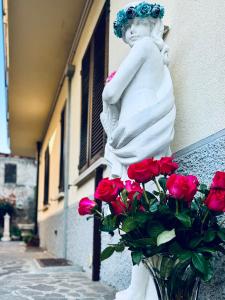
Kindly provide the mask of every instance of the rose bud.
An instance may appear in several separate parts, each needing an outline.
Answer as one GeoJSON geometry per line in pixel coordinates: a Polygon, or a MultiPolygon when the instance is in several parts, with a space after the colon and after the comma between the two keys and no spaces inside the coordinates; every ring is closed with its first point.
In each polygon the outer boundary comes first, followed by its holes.
{"type": "Polygon", "coordinates": [[[197,177],[190,175],[188,176],[173,174],[168,178],[166,185],[170,195],[171,196],[176,199],[185,201],[190,202],[192,201],[197,191],[197,187],[199,184],[197,177]]]}
{"type": "Polygon", "coordinates": [[[97,205],[95,201],[88,199],[90,198],[85,197],[80,200],[79,205],[78,211],[80,215],[86,215],[90,214],[89,215],[94,213],[94,211],[93,211],[96,206],[97,205]]]}
{"type": "Polygon", "coordinates": [[[206,199],[204,203],[210,210],[221,212],[225,212],[225,191],[223,190],[211,190],[206,199]]]}
{"type": "Polygon", "coordinates": [[[174,163],[172,157],[162,157],[159,161],[160,170],[160,174],[165,175],[170,175],[175,172],[174,171],[178,169],[179,166],[178,165],[175,161],[174,163]]]}
{"type": "Polygon", "coordinates": [[[219,171],[217,171],[214,176],[213,180],[212,181],[211,188],[216,189],[225,189],[225,172],[219,171]]]}
{"type": "Polygon", "coordinates": [[[143,189],[141,187],[139,183],[130,181],[131,180],[127,180],[125,183],[125,189],[127,190],[128,194],[128,199],[133,200],[134,195],[137,193],[139,194],[137,194],[137,198],[139,201],[143,193],[143,189]]]}
{"type": "Polygon", "coordinates": [[[159,167],[158,161],[154,160],[153,158],[149,158],[137,163],[133,164],[128,167],[128,176],[130,179],[134,179],[136,182],[141,183],[145,183],[153,179],[157,176],[159,175],[160,168],[159,167]]]}
{"type": "Polygon", "coordinates": [[[116,199],[118,195],[120,190],[118,186],[118,182],[113,179],[105,178],[101,180],[98,185],[94,195],[95,199],[102,200],[100,201],[110,202],[116,199]]]}
{"type": "Polygon", "coordinates": [[[126,210],[126,206],[121,199],[121,197],[117,197],[117,199],[111,202],[110,203],[111,207],[112,206],[114,214],[117,215],[123,214],[126,210]]]}

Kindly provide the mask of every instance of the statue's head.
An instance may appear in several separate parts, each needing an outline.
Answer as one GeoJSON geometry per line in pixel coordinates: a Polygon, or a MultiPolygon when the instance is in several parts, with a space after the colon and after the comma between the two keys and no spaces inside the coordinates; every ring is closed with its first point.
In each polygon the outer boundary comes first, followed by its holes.
{"type": "Polygon", "coordinates": [[[146,36],[158,35],[162,36],[163,32],[163,26],[162,19],[164,15],[164,9],[161,5],[157,4],[151,4],[147,2],[142,2],[134,2],[127,5],[117,13],[116,21],[114,23],[114,32],[117,37],[121,38],[132,47],[136,40],[146,36]]]}

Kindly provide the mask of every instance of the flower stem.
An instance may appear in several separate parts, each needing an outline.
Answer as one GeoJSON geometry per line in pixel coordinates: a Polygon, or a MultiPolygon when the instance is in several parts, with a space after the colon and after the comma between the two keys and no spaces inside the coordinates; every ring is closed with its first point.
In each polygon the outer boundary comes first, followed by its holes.
{"type": "Polygon", "coordinates": [[[101,217],[102,219],[103,215],[104,214],[100,213],[97,209],[93,212],[97,213],[97,215],[101,217]]]}
{"type": "Polygon", "coordinates": [[[209,211],[207,210],[202,221],[201,229],[201,233],[203,231],[203,227],[207,217],[209,213],[209,211]]]}
{"type": "Polygon", "coordinates": [[[151,204],[149,200],[146,192],[145,185],[146,184],[142,183],[143,187],[143,193],[146,201],[149,206],[151,205],[149,204],[151,204]]]}
{"type": "Polygon", "coordinates": [[[156,179],[156,178],[153,180],[156,186],[159,193],[161,194],[161,192],[162,192],[158,182],[156,179]]]}
{"type": "Polygon", "coordinates": [[[179,212],[179,203],[177,199],[176,201],[176,214],[180,213],[179,212]]]}

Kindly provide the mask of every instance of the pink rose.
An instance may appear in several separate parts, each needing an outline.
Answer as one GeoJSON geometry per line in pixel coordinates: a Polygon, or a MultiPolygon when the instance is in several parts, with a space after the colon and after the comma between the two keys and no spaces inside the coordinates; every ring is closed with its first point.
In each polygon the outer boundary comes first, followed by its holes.
{"type": "Polygon", "coordinates": [[[225,189],[225,172],[219,171],[217,171],[214,176],[211,186],[211,188],[225,189]]]}
{"type": "Polygon", "coordinates": [[[117,197],[116,200],[111,201],[113,202],[110,202],[111,207],[112,206],[114,214],[117,215],[118,215],[122,214],[126,212],[126,206],[123,202],[121,198],[122,197],[117,197]]]}
{"type": "Polygon", "coordinates": [[[157,176],[159,175],[160,170],[159,166],[158,161],[154,160],[153,158],[149,158],[137,163],[133,164],[128,167],[128,175],[130,179],[134,179],[136,182],[141,183],[145,183],[153,179],[157,176]]]}
{"type": "Polygon", "coordinates": [[[205,201],[205,204],[210,210],[217,211],[225,212],[225,191],[223,190],[211,190],[207,197],[205,201]]]}
{"type": "Polygon", "coordinates": [[[165,175],[170,175],[177,169],[178,169],[179,166],[178,165],[175,161],[174,163],[172,157],[162,157],[159,161],[160,170],[160,174],[165,175]]]}
{"type": "Polygon", "coordinates": [[[105,178],[101,180],[98,185],[94,195],[95,199],[102,200],[100,201],[110,202],[116,199],[118,195],[120,190],[119,186],[118,181],[114,179],[105,178]]]}
{"type": "Polygon", "coordinates": [[[90,198],[85,197],[80,200],[79,205],[78,211],[80,215],[82,215],[93,214],[93,210],[96,206],[97,205],[95,201],[88,199],[90,198]]]}
{"type": "Polygon", "coordinates": [[[192,201],[197,191],[197,187],[199,184],[197,177],[190,175],[188,176],[173,174],[168,178],[166,185],[170,195],[176,199],[185,201],[190,202],[192,201]]]}
{"type": "Polygon", "coordinates": [[[125,189],[127,190],[128,194],[128,199],[133,200],[134,194],[136,193],[140,193],[137,196],[137,198],[139,201],[143,193],[143,189],[141,187],[139,183],[130,181],[131,180],[127,180],[125,183],[125,189]]]}

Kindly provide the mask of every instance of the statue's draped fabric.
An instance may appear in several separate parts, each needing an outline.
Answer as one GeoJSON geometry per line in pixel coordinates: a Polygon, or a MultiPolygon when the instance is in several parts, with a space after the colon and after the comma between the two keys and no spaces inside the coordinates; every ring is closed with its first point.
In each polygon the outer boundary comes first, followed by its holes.
{"type": "MultiPolygon", "coordinates": [[[[163,80],[158,90],[154,91],[155,99],[149,99],[149,106],[142,110],[135,113],[123,120],[119,120],[120,110],[120,103],[112,104],[103,103],[103,111],[101,115],[102,124],[107,135],[107,143],[105,149],[105,157],[112,170],[111,171],[112,175],[123,177],[124,167],[136,162],[140,161],[148,157],[159,157],[171,154],[170,153],[170,144],[174,136],[174,124],[176,111],[175,106],[172,82],[168,68],[164,65],[164,73],[163,80]]],[[[137,101],[137,107],[138,105],[138,98],[137,101]]]]}

